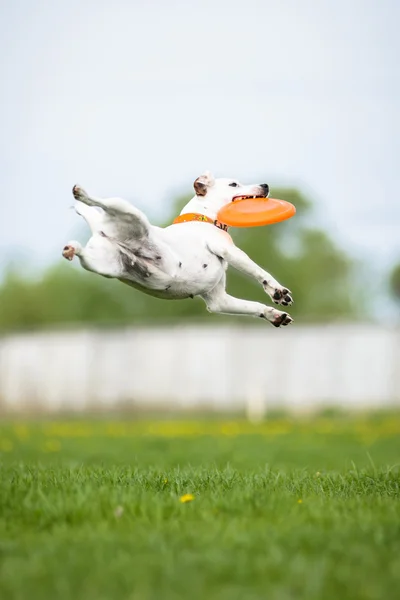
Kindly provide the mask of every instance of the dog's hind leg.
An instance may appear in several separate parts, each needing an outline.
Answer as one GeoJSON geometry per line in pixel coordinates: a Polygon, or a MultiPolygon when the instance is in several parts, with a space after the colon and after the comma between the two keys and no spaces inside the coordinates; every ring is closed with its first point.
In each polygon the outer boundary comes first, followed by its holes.
{"type": "Polygon", "coordinates": [[[80,186],[76,185],[73,188],[73,194],[76,200],[81,202],[91,207],[97,207],[102,208],[118,227],[120,234],[120,239],[134,238],[146,237],[151,226],[145,214],[135,207],[129,202],[120,198],[112,198],[102,199],[90,196],[80,186]]]}
{"type": "Polygon", "coordinates": [[[244,300],[228,295],[222,285],[219,285],[211,291],[201,296],[205,302],[209,311],[215,313],[250,316],[266,319],[276,327],[288,325],[293,321],[289,314],[257,302],[244,300]]]}

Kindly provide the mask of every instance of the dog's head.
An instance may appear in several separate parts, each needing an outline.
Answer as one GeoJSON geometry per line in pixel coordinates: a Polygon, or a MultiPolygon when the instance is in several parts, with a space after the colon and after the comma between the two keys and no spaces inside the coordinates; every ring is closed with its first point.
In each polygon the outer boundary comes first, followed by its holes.
{"type": "Polygon", "coordinates": [[[206,172],[195,180],[194,185],[197,200],[203,202],[205,208],[216,213],[225,205],[239,198],[264,197],[268,197],[269,193],[269,188],[268,184],[256,184],[244,185],[235,179],[223,178],[219,178],[215,179],[211,173],[206,172]]]}

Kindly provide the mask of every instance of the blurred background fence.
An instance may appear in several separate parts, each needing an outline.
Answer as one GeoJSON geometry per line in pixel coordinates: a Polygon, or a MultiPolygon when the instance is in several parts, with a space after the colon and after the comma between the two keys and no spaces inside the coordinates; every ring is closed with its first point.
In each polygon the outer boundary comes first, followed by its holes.
{"type": "Polygon", "coordinates": [[[3,337],[0,342],[0,397],[2,411],[97,411],[132,408],[142,410],[204,410],[246,412],[250,418],[261,417],[268,409],[307,410],[335,407],[350,409],[382,408],[400,404],[400,331],[371,325],[294,326],[291,330],[275,330],[264,327],[216,326],[170,326],[153,328],[131,327],[111,331],[93,330],[23,334],[3,337]]]}

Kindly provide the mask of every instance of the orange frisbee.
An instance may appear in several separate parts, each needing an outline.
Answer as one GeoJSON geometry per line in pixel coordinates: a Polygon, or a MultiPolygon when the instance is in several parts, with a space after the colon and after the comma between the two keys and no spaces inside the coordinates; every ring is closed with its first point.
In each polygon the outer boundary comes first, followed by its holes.
{"type": "Polygon", "coordinates": [[[262,197],[239,197],[221,208],[217,216],[218,221],[232,227],[253,227],[267,225],[275,223],[291,218],[296,212],[295,206],[286,201],[277,199],[262,197]]]}

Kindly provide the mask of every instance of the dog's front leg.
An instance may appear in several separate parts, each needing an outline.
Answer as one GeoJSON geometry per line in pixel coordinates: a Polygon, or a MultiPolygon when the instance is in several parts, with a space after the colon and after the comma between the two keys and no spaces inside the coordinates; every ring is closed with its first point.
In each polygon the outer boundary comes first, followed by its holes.
{"type": "Polygon", "coordinates": [[[272,276],[272,275],[260,267],[246,255],[247,254],[238,248],[232,242],[224,244],[219,248],[211,249],[216,254],[220,256],[231,266],[258,281],[269,295],[275,304],[281,304],[285,306],[290,306],[293,302],[290,290],[278,283],[272,276]]]}
{"type": "Polygon", "coordinates": [[[201,296],[205,302],[210,313],[215,313],[237,315],[250,316],[265,319],[271,323],[276,327],[285,326],[289,325],[293,321],[289,314],[267,306],[257,302],[244,300],[236,298],[227,294],[222,284],[210,292],[201,296]]]}

